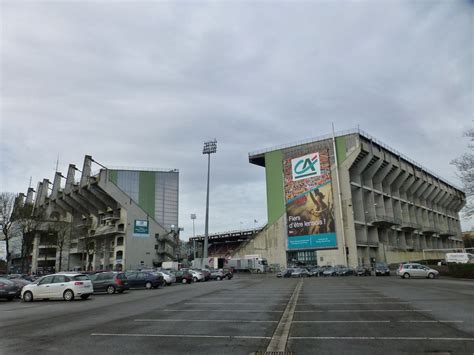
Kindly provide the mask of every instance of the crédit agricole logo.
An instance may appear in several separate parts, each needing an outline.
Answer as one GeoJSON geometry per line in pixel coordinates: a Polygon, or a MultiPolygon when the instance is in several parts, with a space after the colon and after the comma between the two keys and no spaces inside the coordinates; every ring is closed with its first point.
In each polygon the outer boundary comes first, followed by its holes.
{"type": "Polygon", "coordinates": [[[293,181],[304,179],[306,179],[310,177],[317,176],[321,175],[321,169],[320,164],[319,153],[314,153],[292,159],[291,161],[292,171],[292,175],[293,181]]]}

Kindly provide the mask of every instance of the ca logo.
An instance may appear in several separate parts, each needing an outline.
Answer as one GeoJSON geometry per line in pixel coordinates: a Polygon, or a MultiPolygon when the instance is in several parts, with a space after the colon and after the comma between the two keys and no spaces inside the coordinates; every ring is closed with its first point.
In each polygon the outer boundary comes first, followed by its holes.
{"type": "Polygon", "coordinates": [[[320,166],[319,153],[315,153],[300,157],[292,160],[293,174],[293,180],[296,180],[310,177],[320,175],[320,166]]]}

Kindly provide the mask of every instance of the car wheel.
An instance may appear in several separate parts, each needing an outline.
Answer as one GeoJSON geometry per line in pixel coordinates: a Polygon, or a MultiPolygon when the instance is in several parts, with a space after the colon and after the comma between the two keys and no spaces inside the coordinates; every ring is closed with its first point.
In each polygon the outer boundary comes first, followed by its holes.
{"type": "Polygon", "coordinates": [[[429,279],[434,279],[435,277],[434,273],[429,273],[428,276],[429,279]]]}
{"type": "Polygon", "coordinates": [[[216,278],[217,281],[220,281],[221,279],[220,275],[219,277],[218,275],[216,278]]]}
{"type": "Polygon", "coordinates": [[[152,287],[152,283],[150,282],[146,282],[145,287],[147,289],[151,289],[152,287]]]}
{"type": "Polygon", "coordinates": [[[84,294],[86,295],[81,295],[81,299],[85,300],[89,298],[90,295],[88,294],[84,294]]]}
{"type": "Polygon", "coordinates": [[[409,273],[405,273],[404,275],[403,273],[403,278],[408,279],[410,278],[410,274],[409,273]]]}
{"type": "Polygon", "coordinates": [[[113,285],[109,285],[106,290],[106,293],[109,294],[114,294],[116,291],[114,286],[113,285]]]}
{"type": "Polygon", "coordinates": [[[33,294],[29,291],[28,291],[23,294],[23,301],[25,302],[29,302],[33,301],[33,294]]]}
{"type": "Polygon", "coordinates": [[[69,290],[66,290],[63,294],[63,296],[64,300],[69,301],[75,300],[74,299],[74,295],[73,291],[69,290]]]}
{"type": "Polygon", "coordinates": [[[187,283],[187,279],[183,278],[182,281],[183,284],[186,284],[187,283]]]}
{"type": "Polygon", "coordinates": [[[173,284],[170,282],[165,284],[168,286],[171,286],[173,284]]]}
{"type": "Polygon", "coordinates": [[[197,277],[194,277],[193,280],[194,282],[198,282],[198,281],[197,277]]]}

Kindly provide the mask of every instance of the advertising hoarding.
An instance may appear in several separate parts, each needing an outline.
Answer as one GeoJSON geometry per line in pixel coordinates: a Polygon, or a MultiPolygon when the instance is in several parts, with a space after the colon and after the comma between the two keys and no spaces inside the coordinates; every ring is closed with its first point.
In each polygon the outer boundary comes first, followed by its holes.
{"type": "Polygon", "coordinates": [[[330,249],[337,248],[337,242],[335,230],[331,172],[330,167],[329,154],[327,150],[315,152],[294,158],[285,159],[283,163],[285,187],[285,197],[287,217],[288,245],[288,250],[321,249],[330,249]]]}
{"type": "Polygon", "coordinates": [[[149,222],[146,220],[135,220],[134,223],[133,236],[136,237],[149,237],[149,222]]]}

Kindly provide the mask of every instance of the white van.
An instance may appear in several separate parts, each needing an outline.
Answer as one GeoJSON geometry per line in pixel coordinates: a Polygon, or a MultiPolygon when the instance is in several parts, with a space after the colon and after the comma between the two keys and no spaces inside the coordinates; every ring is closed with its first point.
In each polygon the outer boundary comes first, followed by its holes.
{"type": "Polygon", "coordinates": [[[468,253],[446,253],[446,262],[449,263],[459,263],[463,264],[470,263],[474,263],[474,254],[468,253]]]}

